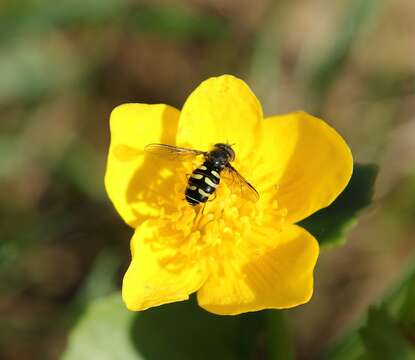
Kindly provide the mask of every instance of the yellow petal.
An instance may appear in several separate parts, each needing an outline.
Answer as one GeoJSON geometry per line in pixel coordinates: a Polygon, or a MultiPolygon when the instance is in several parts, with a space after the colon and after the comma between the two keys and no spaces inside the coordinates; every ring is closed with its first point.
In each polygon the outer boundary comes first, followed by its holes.
{"type": "Polygon", "coordinates": [[[263,159],[256,168],[254,183],[262,185],[260,189],[263,194],[271,196],[272,201],[277,200],[280,209],[287,209],[286,222],[291,223],[298,222],[316,211],[329,205],[343,190],[349,182],[353,168],[353,159],[349,147],[337,132],[323,121],[304,112],[296,112],[281,116],[275,116],[264,120],[263,127],[264,134],[260,150],[263,159]]]}
{"type": "Polygon", "coordinates": [[[206,272],[202,262],[195,256],[180,252],[180,248],[172,245],[185,241],[185,239],[178,239],[174,233],[165,233],[160,231],[160,222],[156,220],[147,220],[137,229],[131,241],[131,246],[133,259],[123,279],[122,296],[128,309],[138,311],[159,305],[188,299],[189,295],[198,290],[206,279],[206,272]]]}
{"type": "Polygon", "coordinates": [[[257,235],[256,243],[270,243],[271,238],[275,244],[268,247],[266,251],[256,255],[253,251],[247,252],[243,245],[235,249],[241,252],[236,256],[222,264],[222,268],[209,276],[206,282],[198,292],[198,301],[200,306],[213,313],[224,315],[234,315],[246,312],[272,308],[272,309],[289,308],[308,302],[312,295],[313,289],[313,271],[319,252],[318,242],[305,230],[295,225],[289,225],[280,232],[276,233],[269,230],[257,235]]]}
{"type": "Polygon", "coordinates": [[[125,104],[117,107],[112,111],[110,119],[111,140],[105,177],[105,184],[108,195],[119,213],[128,224],[135,227],[149,215],[158,215],[158,209],[156,195],[161,193],[160,186],[153,191],[149,190],[153,182],[159,178],[162,167],[157,161],[159,160],[144,155],[144,146],[150,143],[160,142],[174,145],[179,115],[179,111],[172,107],[161,104],[154,105],[140,104],[125,104]]]}
{"type": "Polygon", "coordinates": [[[229,75],[210,78],[203,82],[193,91],[184,104],[180,117],[177,139],[178,144],[206,151],[210,149],[215,143],[226,143],[233,144],[237,157],[242,159],[252,152],[254,144],[259,142],[261,121],[263,117],[261,105],[246,83],[239,79],[229,75]]]}

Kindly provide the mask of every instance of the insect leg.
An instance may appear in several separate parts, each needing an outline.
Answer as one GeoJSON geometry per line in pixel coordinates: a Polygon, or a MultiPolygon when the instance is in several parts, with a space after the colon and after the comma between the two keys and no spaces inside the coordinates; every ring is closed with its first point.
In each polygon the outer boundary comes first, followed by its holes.
{"type": "Polygon", "coordinates": [[[197,213],[194,219],[193,225],[193,229],[195,230],[199,224],[205,208],[206,204],[205,202],[203,205],[203,207],[198,207],[197,213]]]}
{"type": "Polygon", "coordinates": [[[214,200],[215,200],[217,195],[216,196],[216,191],[213,195],[215,196],[210,198],[209,199],[208,201],[210,202],[214,200]]]}

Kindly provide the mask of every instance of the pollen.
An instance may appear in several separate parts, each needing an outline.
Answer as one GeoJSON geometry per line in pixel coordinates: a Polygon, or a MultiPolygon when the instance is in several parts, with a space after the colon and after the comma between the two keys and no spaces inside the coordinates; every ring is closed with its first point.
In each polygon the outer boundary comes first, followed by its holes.
{"type": "MultiPolygon", "coordinates": [[[[262,253],[256,244],[252,244],[249,240],[253,231],[259,233],[264,223],[269,223],[269,218],[273,219],[273,224],[277,227],[276,232],[283,225],[287,210],[279,208],[276,201],[270,206],[259,202],[255,204],[236,195],[225,182],[217,188],[216,197],[205,204],[201,204],[195,207],[190,206],[183,200],[176,202],[176,211],[166,214],[166,225],[174,221],[174,229],[177,233],[168,237],[169,243],[163,244],[171,249],[175,247],[175,251],[166,254],[161,251],[159,255],[164,267],[170,268],[170,263],[180,263],[180,258],[195,258],[201,256],[206,259],[208,267],[216,272],[220,270],[217,264],[235,256],[234,254],[235,246],[247,248],[251,253],[262,253]]],[[[182,188],[176,187],[175,199],[180,199],[182,188]]],[[[267,250],[265,243],[263,251],[267,250]]]]}

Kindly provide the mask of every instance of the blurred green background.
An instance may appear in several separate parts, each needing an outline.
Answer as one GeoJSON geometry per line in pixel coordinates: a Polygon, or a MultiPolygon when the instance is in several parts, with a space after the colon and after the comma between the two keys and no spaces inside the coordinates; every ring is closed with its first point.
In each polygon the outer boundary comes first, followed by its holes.
{"type": "MultiPolygon", "coordinates": [[[[415,287],[414,283],[415,209],[415,2],[411,0],[278,0],[235,1],[227,0],[144,1],[126,0],[18,1],[3,0],[0,5],[0,358],[5,360],[36,359],[59,359],[65,351],[65,359],[196,359],[200,358],[247,359],[318,359],[322,358],[351,359],[413,359],[415,339],[415,287]],[[199,310],[194,303],[168,305],[137,316],[123,310],[118,294],[109,295],[118,288],[129,260],[129,239],[133,231],[123,224],[104,194],[103,176],[109,139],[108,118],[113,107],[124,102],[168,103],[180,108],[190,91],[205,78],[224,73],[234,74],[248,82],[262,103],[267,115],[302,109],[328,120],[350,144],[356,161],[380,166],[372,204],[355,220],[348,221],[347,242],[337,234],[344,246],[323,249],[317,268],[315,294],[311,302],[294,310],[245,315],[237,318],[219,318],[199,310]],[[203,353],[190,356],[189,343],[203,353]]],[[[324,233],[324,224],[317,230],[324,233]]]]}

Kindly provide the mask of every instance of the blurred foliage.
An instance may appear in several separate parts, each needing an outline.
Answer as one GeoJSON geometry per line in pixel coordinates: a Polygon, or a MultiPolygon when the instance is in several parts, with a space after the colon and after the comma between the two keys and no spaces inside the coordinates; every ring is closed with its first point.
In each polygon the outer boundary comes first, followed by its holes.
{"type": "Polygon", "coordinates": [[[135,351],[129,337],[131,324],[134,318],[134,313],[130,312],[123,306],[120,294],[118,292],[110,296],[102,298],[91,303],[81,321],[77,325],[69,339],[69,343],[67,349],[62,358],[64,360],[85,360],[95,359],[110,360],[121,359],[129,360],[142,358],[135,351]]]}
{"type": "Polygon", "coordinates": [[[22,98],[28,100],[38,99],[52,93],[90,87],[89,78],[107,60],[101,56],[109,51],[105,38],[100,38],[99,32],[105,33],[107,27],[130,34],[147,34],[151,36],[161,36],[166,39],[181,41],[210,40],[227,37],[229,33],[228,25],[222,17],[213,15],[199,15],[192,13],[187,7],[162,7],[130,3],[124,0],[88,0],[64,1],[57,4],[50,1],[34,1],[12,2],[0,6],[0,72],[2,79],[0,86],[0,104],[22,98]],[[86,49],[89,58],[83,58],[81,49],[73,48],[74,44],[66,41],[64,31],[93,32],[99,37],[94,39],[94,47],[86,49]],[[46,43],[43,38],[50,38],[46,43]]]}
{"type": "Polygon", "coordinates": [[[364,345],[366,353],[368,358],[375,359],[381,358],[386,360],[391,359],[415,359],[415,350],[408,341],[404,337],[399,328],[398,325],[385,310],[381,309],[371,308],[368,313],[367,325],[361,329],[360,332],[364,345]]]}
{"type": "Polygon", "coordinates": [[[287,360],[291,360],[296,358],[294,341],[292,337],[292,333],[287,321],[287,312],[279,310],[278,311],[272,310],[265,311],[265,319],[266,323],[264,328],[265,332],[265,345],[267,358],[276,360],[278,359],[287,360]]]}
{"type": "Polygon", "coordinates": [[[148,6],[143,6],[138,8],[136,12],[131,12],[127,15],[126,19],[130,29],[147,33],[156,34],[161,34],[168,38],[186,40],[205,38],[214,39],[220,37],[225,37],[229,35],[229,29],[224,19],[217,16],[195,16],[190,13],[184,8],[178,9],[173,7],[169,8],[160,8],[148,6]]]}
{"type": "Polygon", "coordinates": [[[355,164],[352,177],[346,188],[334,202],[330,206],[315,213],[299,223],[303,227],[313,234],[322,246],[342,245],[346,240],[345,236],[350,229],[356,224],[357,216],[360,211],[371,203],[375,181],[378,170],[377,166],[373,165],[367,165],[355,164]]]}
{"type": "Polygon", "coordinates": [[[331,46],[320,55],[318,60],[316,59],[314,65],[310,65],[310,69],[307,70],[308,74],[307,84],[310,89],[309,93],[313,98],[313,106],[316,113],[320,113],[322,104],[329,90],[333,83],[340,75],[355,42],[362,30],[370,24],[370,20],[374,18],[377,12],[383,4],[383,0],[351,0],[345,5],[345,9],[342,21],[339,21],[338,28],[334,32],[335,38],[330,42],[331,46]]]}
{"type": "Polygon", "coordinates": [[[358,329],[348,334],[329,352],[326,358],[332,360],[341,360],[346,359],[350,360],[371,359],[386,359],[384,360],[400,359],[404,360],[415,359],[415,349],[413,336],[415,328],[415,260],[413,257],[409,262],[409,268],[403,273],[402,277],[396,286],[385,297],[379,305],[370,307],[363,325],[358,329]]]}
{"type": "Polygon", "coordinates": [[[23,34],[29,34],[34,35],[48,32],[57,28],[78,28],[83,26],[110,25],[121,27],[126,26],[128,30],[152,33],[157,33],[167,36],[182,38],[216,37],[226,35],[226,24],[220,16],[208,15],[199,16],[191,12],[189,8],[181,6],[156,6],[129,2],[125,0],[80,0],[64,1],[57,4],[47,1],[25,1],[24,7],[20,2],[11,2],[7,5],[3,5],[3,9],[0,15],[0,40],[10,42],[23,34]]]}
{"type": "MultiPolygon", "coordinates": [[[[190,301],[178,302],[139,313],[129,312],[121,301],[121,294],[117,292],[109,296],[92,302],[79,322],[73,329],[69,339],[68,346],[63,359],[157,359],[211,359],[215,358],[236,359],[261,355],[268,359],[288,359],[292,358],[287,351],[287,344],[283,344],[280,338],[273,338],[269,344],[265,343],[267,324],[271,317],[274,329],[278,326],[283,326],[282,318],[277,313],[265,311],[258,314],[245,314],[237,317],[231,316],[226,317],[213,315],[198,307],[194,296],[190,301]]],[[[285,336],[285,330],[280,329],[271,333],[278,335],[285,336]]]]}
{"type": "Polygon", "coordinates": [[[216,316],[205,311],[197,306],[196,300],[193,296],[191,301],[180,302],[148,310],[137,315],[131,334],[133,340],[137,348],[145,359],[163,359],[168,358],[173,360],[186,359],[211,359],[215,358],[236,359],[255,354],[260,346],[260,337],[264,335],[262,327],[263,319],[253,314],[245,314],[237,317],[229,316],[216,316]]]}
{"type": "MultiPolygon", "coordinates": [[[[64,359],[84,359],[98,358],[109,359],[120,358],[120,352],[128,351],[124,354],[126,359],[210,359],[214,358],[239,359],[251,354],[261,354],[268,359],[294,359],[291,340],[286,335],[290,333],[285,324],[283,311],[265,311],[233,317],[223,317],[210,314],[198,307],[194,297],[189,301],[179,302],[148,310],[140,313],[128,312],[121,302],[121,294],[116,293],[106,298],[99,298],[90,305],[80,322],[73,330],[64,359]],[[117,339],[122,349],[114,349],[110,340],[113,334],[117,337],[119,332],[122,340],[117,339]],[[118,329],[117,324],[122,324],[118,329]]],[[[370,308],[364,325],[359,329],[347,335],[325,358],[332,360],[388,359],[415,359],[412,334],[415,328],[415,262],[411,258],[410,266],[394,289],[385,298],[379,306],[370,308]]]]}
{"type": "Polygon", "coordinates": [[[62,179],[66,182],[70,183],[81,192],[85,194],[92,199],[98,202],[104,202],[105,194],[102,184],[102,178],[90,174],[101,174],[104,167],[104,160],[90,144],[83,142],[77,142],[71,146],[53,170],[58,180],[62,179]]]}

